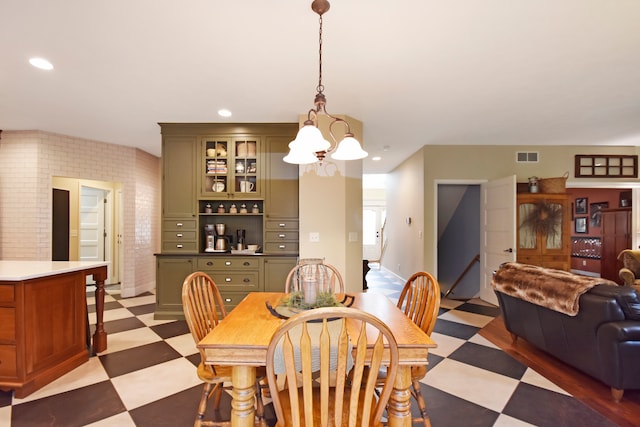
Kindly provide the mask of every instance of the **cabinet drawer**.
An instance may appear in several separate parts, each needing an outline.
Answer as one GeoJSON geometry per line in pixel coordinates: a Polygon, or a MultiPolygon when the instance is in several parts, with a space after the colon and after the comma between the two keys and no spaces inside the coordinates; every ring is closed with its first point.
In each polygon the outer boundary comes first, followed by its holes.
{"type": "Polygon", "coordinates": [[[173,253],[186,252],[190,253],[197,252],[197,243],[194,241],[188,242],[190,241],[179,242],[181,241],[163,241],[162,244],[162,252],[173,253]]]}
{"type": "Polygon", "coordinates": [[[0,341],[3,342],[15,343],[16,334],[15,313],[15,309],[8,307],[0,307],[0,341]]]}
{"type": "Polygon", "coordinates": [[[12,345],[0,345],[0,377],[17,377],[16,349],[16,347],[12,345]]]}
{"type": "Polygon", "coordinates": [[[279,242],[275,243],[267,242],[265,245],[265,253],[297,253],[299,249],[299,244],[296,242],[279,242]]]}
{"type": "Polygon", "coordinates": [[[196,220],[191,218],[187,219],[171,219],[173,220],[165,219],[163,222],[163,230],[196,230],[197,226],[196,225],[196,220]]]}
{"type": "Polygon", "coordinates": [[[256,257],[210,257],[204,258],[198,258],[197,265],[198,270],[253,270],[259,270],[260,262],[260,258],[256,257]]]}
{"type": "Polygon", "coordinates": [[[0,303],[5,302],[15,302],[15,286],[13,285],[0,285],[0,303]]]}
{"type": "Polygon", "coordinates": [[[298,220],[290,219],[289,220],[285,219],[279,220],[270,219],[266,221],[266,230],[270,231],[271,230],[298,230],[299,226],[298,220]]]}
{"type": "Polygon", "coordinates": [[[173,241],[173,242],[190,241],[195,242],[197,237],[196,236],[196,231],[188,231],[173,230],[169,231],[163,231],[163,241],[168,241],[166,242],[173,241]]]}
{"type": "Polygon", "coordinates": [[[282,241],[297,242],[299,238],[299,232],[296,230],[286,230],[286,229],[279,231],[266,231],[266,243],[276,243],[282,241]]]}
{"type": "Polygon", "coordinates": [[[245,298],[248,294],[248,292],[221,292],[221,294],[226,311],[227,309],[227,314],[245,298]]]}
{"type": "Polygon", "coordinates": [[[259,290],[259,274],[256,272],[232,272],[228,273],[222,272],[215,272],[210,275],[220,290],[221,292],[231,290],[238,290],[250,292],[259,290]]]}

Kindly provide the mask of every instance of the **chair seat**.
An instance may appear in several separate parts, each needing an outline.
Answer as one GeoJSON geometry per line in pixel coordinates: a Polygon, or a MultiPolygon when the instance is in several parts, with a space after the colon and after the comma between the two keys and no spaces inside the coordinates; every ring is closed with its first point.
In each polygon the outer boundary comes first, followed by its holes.
{"type": "MultiPolygon", "coordinates": [[[[279,392],[280,399],[285,415],[285,425],[278,422],[277,427],[288,427],[294,425],[291,416],[292,412],[289,398],[288,389],[285,389],[279,392]]],[[[313,398],[312,398],[314,407],[320,407],[320,390],[317,386],[313,391],[313,398]]],[[[300,418],[304,424],[304,405],[302,392],[299,395],[300,418]]],[[[349,405],[344,405],[343,410],[343,423],[346,424],[345,420],[348,420],[349,414],[349,405]]],[[[319,411],[314,411],[314,425],[320,425],[320,415],[319,411]]],[[[330,425],[333,425],[332,422],[334,415],[334,410],[333,406],[329,406],[329,415],[330,425]]],[[[361,408],[364,403],[364,394],[360,394],[360,405],[357,406],[361,408]]],[[[349,393],[346,389],[343,401],[348,402],[349,400],[349,393]]],[[[357,413],[357,425],[361,425],[361,414],[357,413]]],[[[330,399],[334,400],[334,389],[330,389],[330,399]]],[[[375,396],[371,396],[372,401],[370,406],[375,407],[375,396]]],[[[383,426],[383,423],[373,424],[373,426],[383,426]]]]}

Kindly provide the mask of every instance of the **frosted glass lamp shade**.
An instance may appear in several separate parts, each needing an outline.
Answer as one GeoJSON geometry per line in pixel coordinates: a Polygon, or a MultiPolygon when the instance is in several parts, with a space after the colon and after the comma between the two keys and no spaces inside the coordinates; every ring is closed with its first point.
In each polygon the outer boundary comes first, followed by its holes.
{"type": "Polygon", "coordinates": [[[347,135],[339,144],[336,150],[331,155],[332,158],[338,160],[355,160],[364,158],[368,156],[368,153],[361,148],[359,141],[352,136],[347,135]]]}

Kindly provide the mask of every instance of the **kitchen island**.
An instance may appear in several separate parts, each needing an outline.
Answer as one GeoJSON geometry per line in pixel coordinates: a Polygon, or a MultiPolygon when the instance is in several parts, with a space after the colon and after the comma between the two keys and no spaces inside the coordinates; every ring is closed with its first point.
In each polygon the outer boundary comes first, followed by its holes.
{"type": "Polygon", "coordinates": [[[0,261],[0,390],[15,390],[14,397],[23,398],[88,360],[90,347],[87,316],[86,277],[91,275],[96,284],[96,311],[97,315],[96,330],[93,337],[93,352],[97,353],[106,350],[106,334],[103,323],[104,297],[104,284],[107,277],[107,262],[73,261],[0,261]]]}

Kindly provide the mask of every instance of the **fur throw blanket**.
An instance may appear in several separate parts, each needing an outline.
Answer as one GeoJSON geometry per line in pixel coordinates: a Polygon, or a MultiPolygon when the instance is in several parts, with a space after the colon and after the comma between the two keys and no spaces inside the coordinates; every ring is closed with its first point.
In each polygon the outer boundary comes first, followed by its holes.
{"type": "Polygon", "coordinates": [[[495,290],[507,295],[572,316],[577,315],[579,308],[579,297],[593,287],[599,284],[617,285],[617,283],[605,279],[579,275],[564,271],[517,263],[503,263],[494,275],[492,282],[492,286],[495,290]]]}

